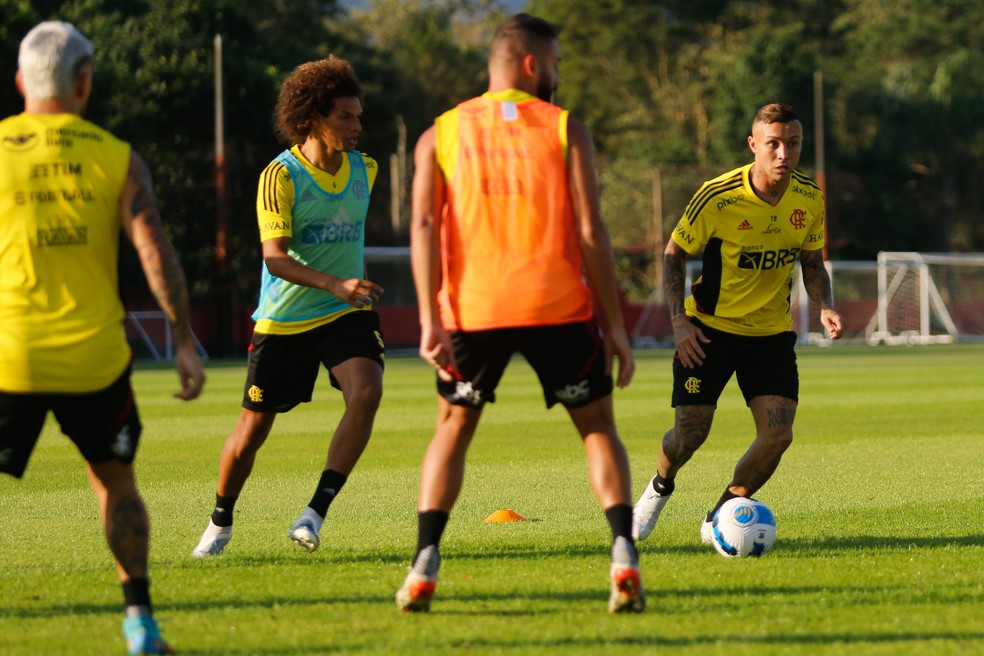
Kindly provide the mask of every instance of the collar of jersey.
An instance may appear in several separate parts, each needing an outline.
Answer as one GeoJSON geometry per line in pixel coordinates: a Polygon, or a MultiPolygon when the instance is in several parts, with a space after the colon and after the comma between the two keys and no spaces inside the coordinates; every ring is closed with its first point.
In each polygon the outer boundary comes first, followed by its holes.
{"type": "Polygon", "coordinates": [[[526,92],[516,89],[507,89],[502,91],[492,92],[485,92],[481,97],[491,99],[498,102],[511,101],[516,102],[520,102],[532,100],[536,100],[536,97],[526,92]]]}
{"type": "Polygon", "coordinates": [[[311,175],[317,185],[326,192],[336,195],[346,188],[350,174],[351,167],[349,159],[349,153],[343,153],[342,163],[337,173],[333,175],[313,165],[303,154],[298,144],[291,147],[291,152],[304,167],[307,172],[311,175]],[[331,192],[332,185],[332,181],[336,182],[339,192],[331,192]]]}

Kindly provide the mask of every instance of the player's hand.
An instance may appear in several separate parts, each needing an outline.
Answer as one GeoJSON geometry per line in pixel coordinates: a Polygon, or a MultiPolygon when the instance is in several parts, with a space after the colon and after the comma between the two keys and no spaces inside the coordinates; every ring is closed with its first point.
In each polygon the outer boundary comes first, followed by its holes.
{"type": "Polygon", "coordinates": [[[701,346],[711,342],[697,326],[693,324],[687,316],[681,315],[674,318],[672,322],[677,351],[681,364],[686,368],[691,368],[703,364],[706,355],[701,346]]]}
{"type": "Polygon", "coordinates": [[[172,396],[187,401],[195,399],[201,394],[206,378],[203,363],[193,343],[186,343],[178,346],[176,351],[174,364],[178,374],[181,390],[172,396]]]}
{"type": "Polygon", "coordinates": [[[459,377],[454,356],[454,350],[448,333],[441,325],[423,325],[419,353],[421,358],[435,369],[439,378],[445,382],[449,382],[459,377]]]}
{"type": "Polygon", "coordinates": [[[613,359],[618,358],[618,373],[615,381],[618,388],[623,388],[628,386],[634,376],[635,364],[630,342],[623,327],[622,329],[606,331],[605,336],[606,366],[606,374],[612,374],[613,359]]]}
{"type": "Polygon", "coordinates": [[[384,291],[382,287],[368,280],[352,278],[353,279],[336,279],[335,283],[328,291],[342,301],[359,309],[370,305],[375,302],[384,291]]]}
{"type": "Polygon", "coordinates": [[[820,319],[821,323],[827,331],[831,339],[836,340],[842,335],[842,321],[840,315],[832,308],[822,308],[820,314],[820,319]]]}

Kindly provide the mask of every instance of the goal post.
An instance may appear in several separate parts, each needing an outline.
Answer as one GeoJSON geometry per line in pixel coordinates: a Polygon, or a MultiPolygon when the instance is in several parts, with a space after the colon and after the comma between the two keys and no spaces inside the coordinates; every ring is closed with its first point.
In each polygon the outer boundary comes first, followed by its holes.
{"type": "MultiPolygon", "coordinates": [[[[174,348],[169,320],[162,311],[128,311],[125,316],[125,332],[136,357],[143,355],[157,361],[171,361],[174,356],[174,348]]],[[[208,356],[204,348],[192,330],[188,327],[197,351],[204,361],[208,361],[208,356]]]]}
{"type": "Polygon", "coordinates": [[[866,331],[866,341],[870,344],[926,344],[984,340],[980,318],[984,312],[984,253],[931,253],[886,251],[879,253],[877,261],[878,302],[876,311],[869,321],[866,331]]]}
{"type": "MultiPolygon", "coordinates": [[[[824,262],[830,277],[835,306],[842,319],[842,333],[836,344],[896,344],[903,345],[984,341],[984,253],[919,253],[885,252],[870,260],[833,260],[824,262]]],[[[409,247],[366,247],[366,263],[370,279],[382,285],[386,291],[376,308],[380,315],[387,343],[414,348],[420,343],[416,298],[411,271],[409,247]]],[[[627,332],[635,348],[673,348],[673,333],[663,293],[654,282],[641,301],[633,302],[623,299],[627,332]]],[[[808,295],[797,263],[791,273],[789,296],[792,325],[801,345],[830,346],[835,345],[820,322],[820,308],[808,295]]],[[[698,257],[687,261],[685,290],[701,275],[702,263],[698,257]]]]}
{"type": "MultiPolygon", "coordinates": [[[[837,344],[906,345],[984,341],[984,253],[920,253],[884,252],[876,259],[863,261],[835,260],[825,262],[830,277],[835,306],[842,319],[842,332],[837,344]]],[[[819,306],[808,297],[798,265],[791,271],[790,306],[792,325],[801,345],[832,346],[835,342],[829,338],[819,320],[819,306]]],[[[664,302],[654,289],[631,330],[633,345],[642,348],[673,347],[673,337],[664,302]]],[[[700,274],[700,261],[687,262],[687,289],[700,274]]]]}

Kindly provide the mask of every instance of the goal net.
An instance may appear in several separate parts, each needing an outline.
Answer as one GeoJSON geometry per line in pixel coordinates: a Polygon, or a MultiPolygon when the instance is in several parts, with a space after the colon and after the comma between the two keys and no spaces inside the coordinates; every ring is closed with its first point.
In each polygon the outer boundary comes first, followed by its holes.
{"type": "MultiPolygon", "coordinates": [[[[125,316],[124,330],[135,359],[148,358],[157,361],[171,361],[174,357],[175,348],[172,337],[169,320],[162,311],[128,311],[125,316]]],[[[208,354],[192,330],[191,335],[197,351],[204,361],[208,361],[208,354]]]]}
{"type": "MultiPolygon", "coordinates": [[[[840,343],[905,345],[984,341],[984,253],[954,254],[882,252],[876,261],[831,261],[826,263],[830,275],[835,305],[844,323],[840,343]]],[[[832,344],[819,319],[819,307],[807,296],[798,264],[792,273],[790,300],[792,328],[798,335],[799,343],[824,346],[832,344]]],[[[635,346],[645,348],[674,346],[673,335],[661,290],[655,288],[632,327],[631,335],[635,346]]],[[[700,275],[700,261],[688,261],[686,288],[700,275]]]]}
{"type": "Polygon", "coordinates": [[[866,341],[870,344],[924,344],[960,341],[984,341],[984,253],[955,254],[949,253],[880,252],[877,261],[878,301],[877,308],[866,329],[866,341]]]}

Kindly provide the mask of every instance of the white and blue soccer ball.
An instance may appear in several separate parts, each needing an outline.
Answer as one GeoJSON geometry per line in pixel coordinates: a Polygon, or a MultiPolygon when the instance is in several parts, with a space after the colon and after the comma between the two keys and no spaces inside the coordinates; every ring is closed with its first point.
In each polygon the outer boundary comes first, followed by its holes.
{"type": "Polygon", "coordinates": [[[776,536],[776,522],[773,512],[762,502],[751,498],[738,497],[725,502],[712,518],[713,544],[718,553],[726,557],[759,557],[767,553],[774,544],[776,536]]]}

